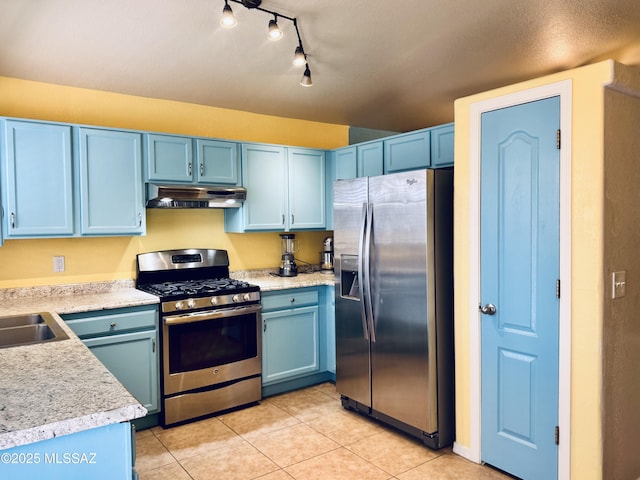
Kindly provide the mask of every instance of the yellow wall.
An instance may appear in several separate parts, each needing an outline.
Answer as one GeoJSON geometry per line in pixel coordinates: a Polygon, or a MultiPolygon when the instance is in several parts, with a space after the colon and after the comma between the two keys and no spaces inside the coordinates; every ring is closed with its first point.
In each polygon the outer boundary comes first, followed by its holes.
{"type": "Polygon", "coordinates": [[[604,83],[611,78],[612,62],[602,62],[597,64],[568,71],[457,100],[455,104],[455,179],[454,218],[455,238],[454,249],[455,267],[456,415],[456,442],[463,447],[471,447],[470,350],[470,322],[478,320],[469,318],[469,264],[478,260],[469,258],[469,244],[472,234],[469,230],[469,214],[470,110],[473,103],[568,79],[572,79],[572,168],[571,227],[572,233],[571,306],[572,310],[571,449],[571,479],[601,479],[602,465],[601,405],[603,278],[602,270],[603,248],[603,151],[604,83]]]}
{"type": "MultiPolygon", "coordinates": [[[[27,118],[121,128],[237,140],[330,149],[348,144],[348,126],[336,125],[262,115],[192,104],[40,83],[0,76],[0,116],[27,118]]],[[[223,225],[223,210],[147,210],[147,236],[139,237],[6,240],[0,251],[0,288],[132,278],[135,274],[135,254],[159,249],[192,247],[221,248],[229,251],[232,270],[277,267],[280,257],[280,239],[277,233],[226,234],[223,225]],[[53,274],[53,255],[65,255],[66,272],[53,274]]],[[[300,242],[299,259],[317,264],[326,232],[304,232],[296,235],[300,242]]]]}

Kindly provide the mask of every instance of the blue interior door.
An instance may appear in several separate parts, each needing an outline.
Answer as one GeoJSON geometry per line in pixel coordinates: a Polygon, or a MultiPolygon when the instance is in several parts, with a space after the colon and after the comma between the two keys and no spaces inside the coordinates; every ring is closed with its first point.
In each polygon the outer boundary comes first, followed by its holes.
{"type": "Polygon", "coordinates": [[[559,96],[482,114],[481,128],[481,322],[482,378],[481,382],[482,460],[523,479],[557,479],[557,450],[555,431],[558,420],[558,332],[559,302],[556,284],[559,278],[559,154],[557,139],[560,117],[559,96]]]}

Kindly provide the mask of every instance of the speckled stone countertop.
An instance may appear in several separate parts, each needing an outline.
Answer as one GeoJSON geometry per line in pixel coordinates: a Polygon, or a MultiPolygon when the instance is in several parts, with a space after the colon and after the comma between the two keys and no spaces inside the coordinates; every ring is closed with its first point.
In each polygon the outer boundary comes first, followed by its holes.
{"type": "Polygon", "coordinates": [[[158,303],[158,298],[133,289],[133,282],[107,282],[47,287],[0,289],[0,316],[50,311],[69,336],[68,340],[0,349],[0,370],[2,377],[0,384],[0,449],[10,448],[106,425],[130,420],[146,415],[146,409],[134,398],[84,345],[57,314],[158,303]]]}
{"type": "MultiPolygon", "coordinates": [[[[157,297],[135,289],[133,280],[34,287],[0,289],[0,316],[26,313],[51,312],[69,336],[69,340],[0,349],[0,370],[2,377],[0,384],[0,450],[145,416],[146,411],[85,346],[58,315],[63,314],[154,304],[160,302],[157,297]]],[[[334,274],[321,272],[301,273],[294,277],[280,277],[272,275],[278,269],[263,269],[231,272],[231,277],[244,280],[259,286],[262,292],[316,286],[334,286],[334,274]]]]}
{"type": "Polygon", "coordinates": [[[316,271],[312,273],[300,273],[296,276],[292,277],[284,277],[274,276],[273,274],[277,273],[277,269],[262,269],[258,270],[251,270],[231,272],[230,277],[245,281],[260,286],[261,291],[269,291],[318,286],[334,286],[335,280],[333,272],[327,273],[316,271]]]}

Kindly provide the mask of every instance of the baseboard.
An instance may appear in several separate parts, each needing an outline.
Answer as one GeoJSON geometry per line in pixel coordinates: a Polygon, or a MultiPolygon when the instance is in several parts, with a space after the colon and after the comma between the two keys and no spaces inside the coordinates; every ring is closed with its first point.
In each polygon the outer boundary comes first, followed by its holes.
{"type": "Polygon", "coordinates": [[[458,455],[459,455],[468,460],[480,464],[482,459],[476,457],[471,449],[454,442],[453,447],[453,452],[458,455]]]}

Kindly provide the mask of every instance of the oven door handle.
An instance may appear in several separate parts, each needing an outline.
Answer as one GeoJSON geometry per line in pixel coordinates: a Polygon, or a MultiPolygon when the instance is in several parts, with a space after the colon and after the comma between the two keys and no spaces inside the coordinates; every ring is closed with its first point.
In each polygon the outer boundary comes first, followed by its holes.
{"type": "Polygon", "coordinates": [[[164,317],[164,324],[169,325],[175,325],[217,319],[258,312],[262,309],[261,305],[255,304],[257,305],[252,305],[221,309],[217,310],[212,310],[175,315],[164,317]]]}

